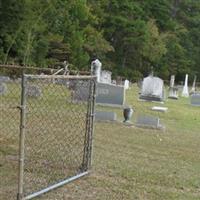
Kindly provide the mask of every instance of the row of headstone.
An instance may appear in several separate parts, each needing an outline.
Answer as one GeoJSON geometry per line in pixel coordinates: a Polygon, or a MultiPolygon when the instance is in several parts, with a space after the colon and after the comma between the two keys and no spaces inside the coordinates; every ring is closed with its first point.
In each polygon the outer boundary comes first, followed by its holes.
{"type": "MultiPolygon", "coordinates": [[[[172,75],[170,81],[169,95],[168,98],[174,99],[178,99],[178,90],[181,89],[177,86],[176,88],[174,85],[175,79],[175,75],[172,75]]],[[[188,79],[188,74],[186,74],[183,88],[182,89],[182,97],[189,97],[188,79]]],[[[190,94],[194,94],[196,90],[196,77],[195,75],[191,91],[190,90],[190,94]]]]}

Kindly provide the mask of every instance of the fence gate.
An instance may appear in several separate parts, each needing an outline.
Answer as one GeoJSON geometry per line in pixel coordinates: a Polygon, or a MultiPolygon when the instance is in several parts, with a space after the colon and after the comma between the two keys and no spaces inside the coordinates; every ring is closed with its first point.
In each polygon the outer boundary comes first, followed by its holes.
{"type": "Polygon", "coordinates": [[[95,77],[87,76],[50,76],[24,75],[22,79],[21,117],[20,153],[19,188],[18,199],[29,199],[33,198],[83,176],[87,174],[91,163],[92,139],[94,115],[95,93],[95,85],[96,87],[95,77]]]}

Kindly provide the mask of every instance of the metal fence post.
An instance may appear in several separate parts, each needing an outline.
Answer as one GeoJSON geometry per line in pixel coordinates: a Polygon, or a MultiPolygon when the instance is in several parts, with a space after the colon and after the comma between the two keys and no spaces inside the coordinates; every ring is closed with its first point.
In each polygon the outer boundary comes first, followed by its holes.
{"type": "Polygon", "coordinates": [[[89,169],[91,165],[91,160],[92,152],[91,154],[92,148],[92,143],[93,129],[94,117],[95,111],[94,110],[96,98],[96,78],[94,81],[93,78],[90,82],[89,93],[90,93],[88,102],[87,111],[86,128],[85,138],[84,145],[84,153],[83,158],[82,169],[83,171],[89,169]]]}
{"type": "Polygon", "coordinates": [[[96,78],[91,81],[93,85],[92,90],[91,108],[90,109],[90,125],[89,140],[89,153],[88,168],[90,168],[92,164],[92,159],[90,158],[92,158],[93,142],[94,125],[95,117],[95,112],[96,96],[96,86],[97,78],[96,78]]]}
{"type": "Polygon", "coordinates": [[[21,89],[21,105],[19,106],[20,112],[20,128],[19,145],[19,160],[18,183],[18,189],[17,200],[22,200],[23,198],[23,184],[24,166],[24,149],[25,131],[25,109],[26,105],[25,98],[25,83],[26,85],[24,71],[22,72],[21,89]]]}

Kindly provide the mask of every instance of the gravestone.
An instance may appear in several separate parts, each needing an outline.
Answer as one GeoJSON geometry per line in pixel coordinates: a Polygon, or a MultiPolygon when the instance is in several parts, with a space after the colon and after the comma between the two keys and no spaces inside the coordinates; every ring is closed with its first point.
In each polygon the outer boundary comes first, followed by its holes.
{"type": "Polygon", "coordinates": [[[138,94],[141,95],[142,87],[143,80],[139,80],[137,83],[138,88],[139,90],[138,94]]]}
{"type": "Polygon", "coordinates": [[[197,77],[195,75],[194,79],[191,91],[190,90],[190,94],[194,94],[196,90],[196,79],[197,77]]]}
{"type": "Polygon", "coordinates": [[[112,84],[116,85],[116,80],[112,80],[112,84]]]}
{"type": "Polygon", "coordinates": [[[116,78],[116,84],[119,85],[123,85],[122,77],[118,76],[116,78]]]}
{"type": "Polygon", "coordinates": [[[7,85],[5,83],[1,83],[0,81],[0,95],[2,95],[6,94],[7,90],[7,85]]]}
{"type": "Polygon", "coordinates": [[[200,106],[200,93],[195,93],[191,95],[191,105],[196,106],[200,106]]]}
{"type": "Polygon", "coordinates": [[[182,93],[182,97],[189,97],[188,84],[188,74],[186,74],[185,79],[185,81],[182,93]]]}
{"type": "Polygon", "coordinates": [[[166,107],[161,107],[155,106],[151,108],[151,110],[161,112],[165,112],[169,109],[166,107]]]}
{"type": "Polygon", "coordinates": [[[126,79],[124,82],[124,86],[125,90],[129,89],[129,81],[126,79]]]}
{"type": "Polygon", "coordinates": [[[169,91],[169,95],[168,98],[172,99],[176,99],[177,101],[178,97],[178,88],[176,87],[170,87],[169,91]]]}
{"type": "Polygon", "coordinates": [[[96,111],[95,116],[95,120],[98,121],[116,121],[117,120],[117,116],[115,112],[101,111],[96,111]]]}
{"type": "Polygon", "coordinates": [[[172,75],[170,81],[169,95],[168,98],[173,99],[178,99],[178,88],[176,87],[174,87],[175,77],[175,75],[172,75]]]}
{"type": "Polygon", "coordinates": [[[158,117],[148,116],[140,116],[137,118],[136,125],[136,126],[140,127],[149,128],[162,129],[163,127],[160,123],[160,119],[158,117]]]}
{"type": "Polygon", "coordinates": [[[71,96],[72,100],[74,103],[77,102],[87,102],[89,97],[89,90],[90,92],[89,87],[91,86],[87,83],[89,82],[83,81],[70,81],[69,86],[71,90],[71,96]]]}
{"type": "Polygon", "coordinates": [[[97,83],[97,90],[96,103],[99,104],[115,106],[123,106],[125,101],[125,90],[123,86],[120,86],[112,84],[101,83],[97,83]]]}
{"type": "Polygon", "coordinates": [[[164,101],[164,85],[163,80],[157,77],[154,77],[151,75],[145,78],[144,79],[142,83],[142,87],[141,92],[139,99],[149,101],[157,101],[161,102],[164,101]]]}
{"type": "Polygon", "coordinates": [[[42,95],[42,91],[39,86],[33,85],[28,85],[26,88],[26,95],[29,97],[41,97],[42,95]]]}
{"type": "Polygon", "coordinates": [[[174,87],[175,77],[175,75],[172,75],[170,81],[170,88],[173,87],[174,87]]]}
{"type": "Polygon", "coordinates": [[[10,81],[10,77],[6,76],[0,76],[0,83],[5,83],[10,81]]]}
{"type": "Polygon", "coordinates": [[[103,70],[102,72],[101,70],[100,82],[102,83],[106,83],[111,84],[112,81],[111,78],[112,73],[109,71],[107,71],[103,70]]]}
{"type": "Polygon", "coordinates": [[[91,67],[91,72],[92,74],[97,76],[97,82],[100,82],[101,75],[101,71],[102,63],[97,59],[93,61],[92,60],[91,67]]]}

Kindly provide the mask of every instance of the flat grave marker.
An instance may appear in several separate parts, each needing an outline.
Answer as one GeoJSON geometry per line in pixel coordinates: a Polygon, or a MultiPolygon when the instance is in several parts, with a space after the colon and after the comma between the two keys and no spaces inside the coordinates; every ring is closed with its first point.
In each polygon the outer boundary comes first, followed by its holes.
{"type": "Polygon", "coordinates": [[[191,105],[196,106],[200,106],[200,93],[195,93],[191,95],[191,105]]]}

